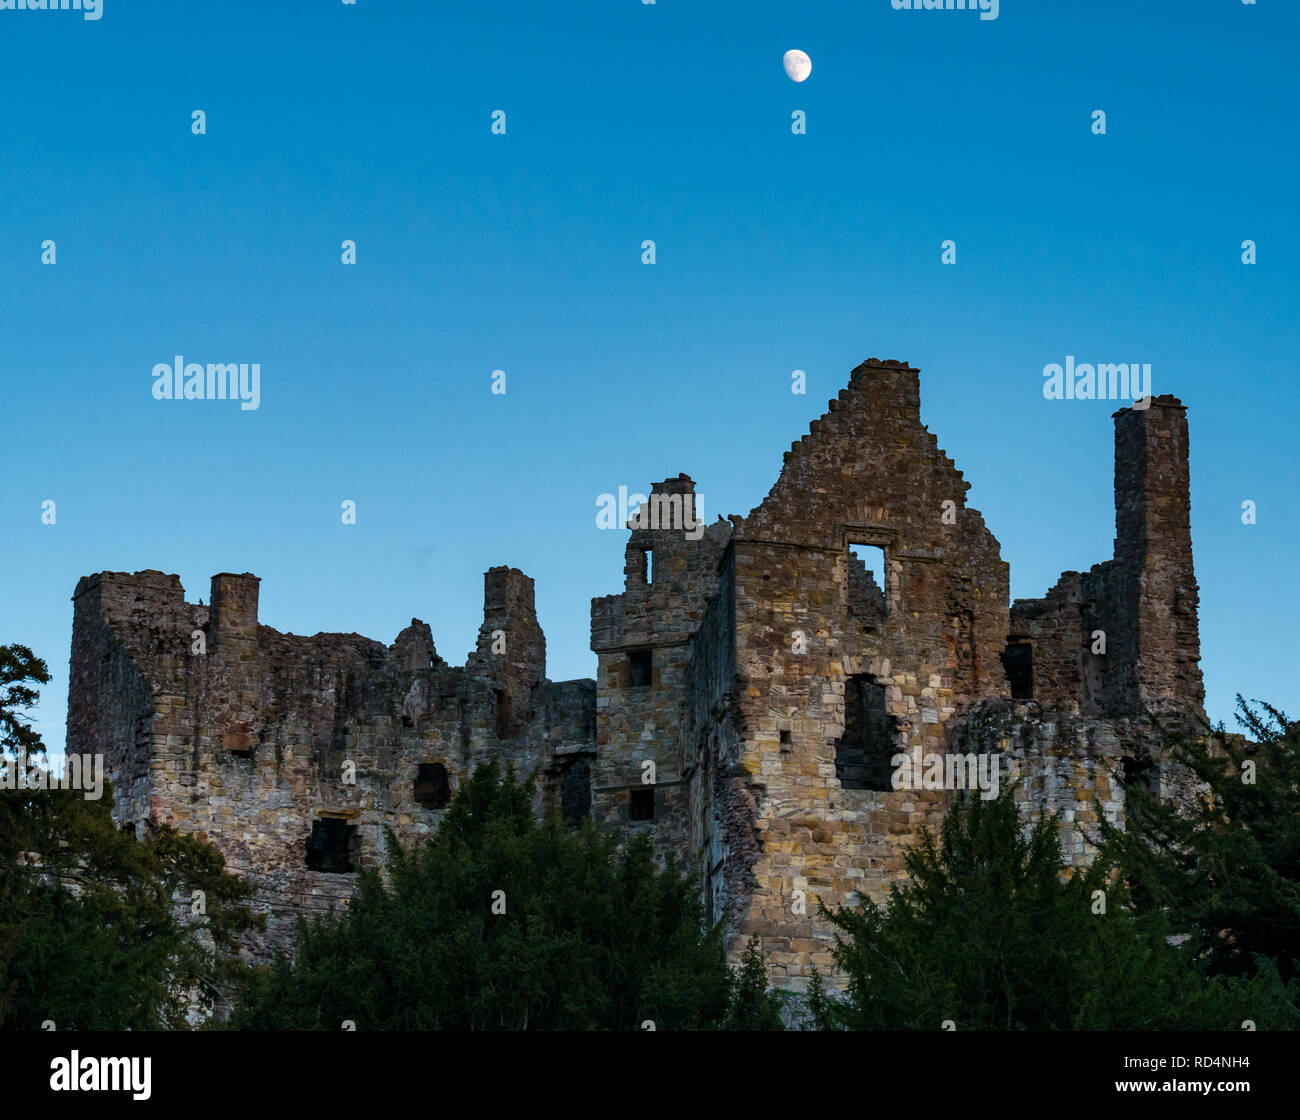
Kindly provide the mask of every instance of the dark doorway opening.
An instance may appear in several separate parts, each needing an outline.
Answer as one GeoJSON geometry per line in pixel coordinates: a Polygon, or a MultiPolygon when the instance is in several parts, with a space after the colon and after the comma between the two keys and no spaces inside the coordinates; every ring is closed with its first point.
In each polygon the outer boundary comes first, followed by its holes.
{"type": "Polygon", "coordinates": [[[1135,786],[1150,791],[1152,787],[1155,774],[1155,768],[1149,760],[1126,756],[1121,761],[1123,785],[1128,786],[1135,786]]]}
{"type": "Polygon", "coordinates": [[[843,734],[835,746],[836,775],[843,788],[882,791],[892,790],[892,758],[898,751],[896,721],[887,712],[885,687],[868,674],[847,677],[845,688],[845,725],[843,734]]]}
{"type": "Polygon", "coordinates": [[[1012,641],[1006,648],[1002,658],[1005,672],[1013,699],[1032,700],[1034,696],[1033,665],[1033,646],[1027,641],[1012,641]]]}
{"type": "Polygon", "coordinates": [[[560,796],[562,818],[570,825],[577,826],[590,815],[591,801],[591,787],[590,764],[586,758],[573,759],[563,772],[560,796]]]}

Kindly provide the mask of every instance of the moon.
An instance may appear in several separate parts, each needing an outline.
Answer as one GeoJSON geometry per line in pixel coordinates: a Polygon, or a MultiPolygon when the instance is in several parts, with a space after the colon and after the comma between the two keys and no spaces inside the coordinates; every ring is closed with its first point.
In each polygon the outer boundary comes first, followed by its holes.
{"type": "Polygon", "coordinates": [[[800,83],[806,80],[811,73],[812,65],[809,57],[803,50],[788,50],[783,57],[783,66],[786,74],[793,82],[800,83]]]}

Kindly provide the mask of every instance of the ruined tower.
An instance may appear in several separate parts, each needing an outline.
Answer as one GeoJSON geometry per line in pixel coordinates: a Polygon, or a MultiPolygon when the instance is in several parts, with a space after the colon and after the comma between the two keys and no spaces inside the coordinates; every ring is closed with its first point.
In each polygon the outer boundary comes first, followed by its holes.
{"type": "Polygon", "coordinates": [[[1115,497],[1116,512],[1115,593],[1110,619],[1114,634],[1122,642],[1124,673],[1113,681],[1110,707],[1115,714],[1134,714],[1142,710],[1167,711],[1174,706],[1199,710],[1205,696],[1199,667],[1198,590],[1193,569],[1190,523],[1189,459],[1186,409],[1175,397],[1165,395],[1151,399],[1149,409],[1129,408],[1116,412],[1115,497]]]}

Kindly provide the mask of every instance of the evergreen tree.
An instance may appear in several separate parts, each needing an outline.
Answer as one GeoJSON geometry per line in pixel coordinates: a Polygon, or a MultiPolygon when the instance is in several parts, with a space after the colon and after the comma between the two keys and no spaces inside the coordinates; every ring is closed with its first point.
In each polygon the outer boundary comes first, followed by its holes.
{"type": "Polygon", "coordinates": [[[744,952],[740,969],[733,973],[730,1005],[724,1029],[742,1031],[782,1030],[781,1000],[778,994],[769,989],[766,961],[756,937],[751,937],[744,952]]]}
{"type": "Polygon", "coordinates": [[[1213,737],[1170,736],[1166,753],[1192,773],[1202,787],[1192,803],[1181,810],[1153,796],[1138,778],[1126,783],[1127,822],[1125,831],[1107,828],[1110,856],[1123,867],[1136,899],[1146,906],[1165,910],[1176,933],[1187,936],[1209,974],[1245,977],[1272,966],[1288,981],[1300,976],[1300,768],[1300,727],[1271,705],[1256,701],[1256,708],[1237,695],[1238,719],[1255,741],[1217,729],[1213,737]]]}

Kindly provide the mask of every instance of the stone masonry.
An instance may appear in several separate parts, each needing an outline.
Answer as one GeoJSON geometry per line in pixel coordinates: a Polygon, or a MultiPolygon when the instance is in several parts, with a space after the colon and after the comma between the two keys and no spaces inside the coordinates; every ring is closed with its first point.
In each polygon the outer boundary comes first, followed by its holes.
{"type": "Polygon", "coordinates": [[[733,958],[758,934],[776,984],[802,991],[812,965],[829,970],[831,935],[816,906],[885,896],[922,827],[936,828],[960,788],[898,788],[898,756],[992,756],[1005,780],[1015,775],[1026,819],[1059,810],[1069,859],[1089,860],[1101,816],[1123,825],[1122,774],[1135,769],[1168,793],[1173,779],[1154,723],[1194,726],[1203,717],[1195,580],[1190,539],[1187,426],[1184,406],[1170,395],[1115,413],[1115,555],[1085,572],[1066,572],[1043,599],[1009,601],[1008,566],[979,512],[965,505],[969,485],[920,420],[918,371],[902,362],[867,360],[792,450],[767,498],[746,516],[696,524],[693,481],[685,475],[659,483],[630,524],[622,593],[592,600],[591,646],[598,659],[598,679],[549,682],[531,579],[512,567],[489,570],[478,647],[462,667],[441,660],[428,626],[416,619],[389,646],[352,634],[283,635],[258,621],[258,577],[225,573],[212,577],[210,606],[188,604],[178,577],[153,571],[85,576],[75,590],[67,749],[104,753],[120,824],[140,831],[164,822],[209,839],[254,886],[269,929],[254,954],[291,941],[294,915],[338,906],[351,895],[357,868],[384,864],[386,825],[405,845],[435,831],[450,797],[479,762],[495,757],[538,775],[537,806],[626,835],[641,828],[699,874],[707,912],[725,924],[733,958]]]}

